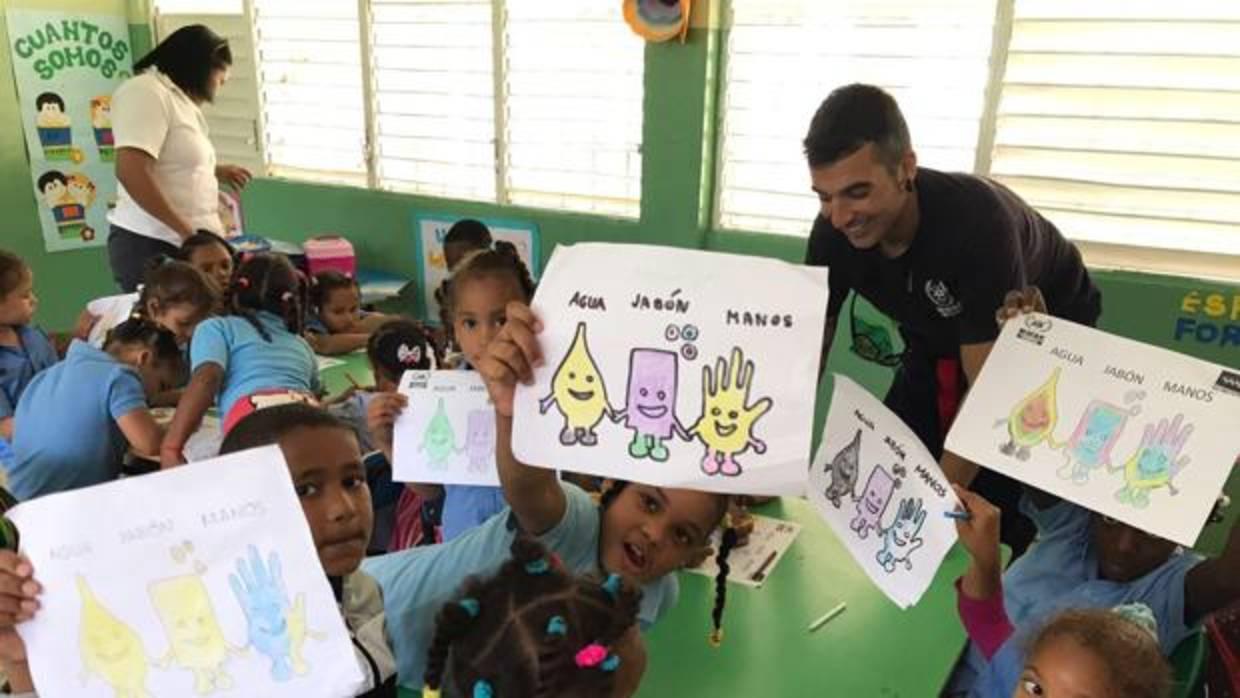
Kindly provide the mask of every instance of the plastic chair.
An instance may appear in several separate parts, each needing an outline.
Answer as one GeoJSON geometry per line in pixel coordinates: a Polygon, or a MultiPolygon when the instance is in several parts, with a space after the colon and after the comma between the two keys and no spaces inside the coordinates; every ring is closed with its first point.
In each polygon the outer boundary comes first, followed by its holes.
{"type": "Polygon", "coordinates": [[[1202,694],[1204,675],[1209,644],[1206,634],[1202,630],[1198,630],[1183,640],[1174,650],[1169,659],[1173,672],[1174,694],[1177,698],[1199,698],[1202,694]]]}

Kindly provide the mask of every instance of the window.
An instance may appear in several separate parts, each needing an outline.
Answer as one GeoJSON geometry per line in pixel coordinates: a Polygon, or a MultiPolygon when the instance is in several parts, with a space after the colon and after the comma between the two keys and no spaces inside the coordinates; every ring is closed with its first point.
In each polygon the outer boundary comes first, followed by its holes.
{"type": "Polygon", "coordinates": [[[856,81],[882,85],[901,103],[920,163],[938,169],[972,171],[976,160],[995,33],[996,0],[732,0],[726,51],[716,221],[723,228],[806,235],[819,205],[811,191],[801,144],[815,109],[833,88],[856,81]]]}
{"type": "Polygon", "coordinates": [[[1014,189],[1076,240],[1235,255],[1240,254],[1240,51],[1240,4],[1232,0],[1153,2],[1148,0],[1100,3],[1065,0],[1017,0],[996,122],[991,174],[1014,189]]]}
{"type": "Polygon", "coordinates": [[[366,185],[368,174],[366,151],[366,112],[363,85],[358,3],[347,0],[252,0],[268,161],[272,175],[366,185]]]}
{"type": "Polygon", "coordinates": [[[620,4],[611,0],[581,0],[565,3],[489,0],[371,0],[372,49],[378,182],[385,188],[418,193],[634,217],[640,214],[641,143],[644,47],[622,22],[620,4]]]}

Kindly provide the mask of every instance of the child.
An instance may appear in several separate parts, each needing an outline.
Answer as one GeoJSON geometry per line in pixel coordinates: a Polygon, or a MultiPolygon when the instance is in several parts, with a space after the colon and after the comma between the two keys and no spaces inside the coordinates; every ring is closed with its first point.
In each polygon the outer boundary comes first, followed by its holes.
{"type": "MultiPolygon", "coordinates": [[[[718,494],[617,482],[603,495],[599,504],[576,485],[560,481],[553,470],[532,467],[517,461],[510,448],[515,382],[532,380],[532,365],[543,360],[536,335],[541,326],[527,306],[513,302],[506,310],[507,322],[479,361],[478,369],[486,381],[497,415],[496,458],[508,508],[450,542],[371,558],[363,566],[383,587],[403,685],[418,687],[423,683],[426,651],[431,644],[432,614],[451,598],[465,577],[494,572],[519,531],[537,538],[574,574],[620,574],[629,585],[643,589],[639,623],[648,627],[674,606],[678,592],[675,570],[698,563],[709,549],[709,535],[725,516],[729,498],[718,494]]],[[[377,395],[367,414],[372,434],[390,456],[392,425],[408,401],[402,394],[377,395]]],[[[721,572],[716,581],[716,604],[712,614],[718,640],[728,571],[726,559],[736,541],[735,531],[727,528],[718,554],[721,572]]]]}
{"type": "MultiPolygon", "coordinates": [[[[969,574],[961,584],[964,595],[999,605],[1010,619],[1010,632],[1000,626],[985,640],[972,643],[952,681],[951,690],[981,696],[1010,695],[1015,690],[1022,657],[1019,639],[1029,635],[1028,629],[1065,608],[1108,608],[1137,602],[1149,606],[1156,620],[1159,646],[1166,657],[1204,616],[1240,598],[1240,527],[1233,526],[1223,553],[1216,558],[1204,560],[1197,554],[1179,549],[1176,544],[1041,492],[1027,488],[1019,506],[1038,528],[1037,542],[1003,574],[1000,588],[995,554],[981,555],[975,579],[988,579],[970,590],[969,574]]],[[[998,314],[1002,321],[1039,306],[1040,298],[1027,292],[1012,292],[998,314]]],[[[960,491],[967,508],[979,503],[975,495],[960,491]]],[[[961,537],[967,541],[968,526],[961,525],[961,537]]]]}
{"type": "MultiPolygon", "coordinates": [[[[366,698],[395,698],[395,665],[385,627],[382,596],[376,583],[359,570],[372,520],[360,451],[349,427],[320,409],[302,404],[288,404],[261,410],[239,423],[223,444],[224,454],[276,443],[280,446],[314,541],[321,566],[330,583],[353,642],[356,659],[366,680],[361,695],[366,698]]],[[[34,690],[25,661],[24,647],[12,629],[16,623],[31,619],[39,610],[38,597],[42,590],[27,559],[9,550],[0,550],[0,663],[4,664],[14,692],[34,690]]]]}
{"type": "Polygon", "coordinates": [[[276,443],[282,450],[317,549],[321,565],[330,582],[351,637],[366,682],[363,697],[396,696],[395,664],[385,626],[382,594],[376,582],[359,569],[370,538],[373,518],[365,470],[356,438],[350,426],[320,408],[294,402],[258,410],[238,423],[225,439],[220,452],[225,454],[276,443]]]}
{"type": "MultiPolygon", "coordinates": [[[[512,244],[502,241],[485,250],[476,250],[466,255],[436,293],[444,322],[452,342],[459,347],[468,368],[478,364],[491,341],[505,324],[505,310],[509,303],[528,303],[533,296],[534,284],[527,269],[512,244]]],[[[502,491],[498,487],[458,485],[443,486],[442,537],[448,542],[470,528],[480,524],[505,507],[502,491]]],[[[419,493],[433,500],[435,487],[419,493]]]]}
{"type": "Polygon", "coordinates": [[[479,221],[472,219],[462,219],[457,221],[450,227],[443,240],[443,248],[446,266],[449,273],[453,272],[464,257],[469,253],[476,250],[483,250],[491,248],[493,241],[491,233],[487,226],[479,221]]]}
{"type": "Polygon", "coordinates": [[[189,436],[197,430],[207,409],[215,402],[224,416],[222,431],[226,434],[238,420],[261,405],[293,400],[314,402],[320,391],[316,358],[302,336],[306,296],[304,279],[282,255],[256,254],[247,259],[237,270],[229,295],[229,316],[208,319],[196,329],[191,345],[192,377],[177,408],[161,450],[161,462],[165,468],[185,462],[182,451],[189,436]]]}
{"type": "Polygon", "coordinates": [[[1083,696],[1089,698],[1168,698],[1171,694],[1171,670],[1160,653],[1156,637],[1152,631],[1125,617],[1122,612],[1095,609],[1066,611],[1055,616],[1031,642],[1018,687],[1012,698],[1051,698],[1083,696]]]}
{"type": "Polygon", "coordinates": [[[645,662],[640,644],[625,641],[635,627],[640,594],[621,585],[619,577],[611,577],[602,584],[564,572],[541,544],[520,536],[513,541],[512,556],[492,579],[467,581],[459,598],[445,604],[438,614],[434,638],[427,654],[426,688],[422,696],[437,696],[442,689],[448,696],[548,696],[585,698],[631,695],[638,685],[645,662]]]}
{"type": "Polygon", "coordinates": [[[46,334],[31,325],[38,302],[33,289],[33,272],[21,257],[0,249],[0,439],[11,440],[14,432],[13,420],[21,395],[35,374],[54,364],[58,358],[55,348],[46,334]]]}
{"type": "Polygon", "coordinates": [[[90,317],[89,332],[84,339],[93,346],[102,348],[108,333],[115,327],[133,316],[146,318],[172,332],[181,346],[188,346],[194,328],[211,313],[218,303],[218,297],[211,284],[203,274],[188,263],[166,257],[155,258],[146,274],[139,292],[96,299],[87,305],[86,312],[90,317]]]}
{"type": "Polygon", "coordinates": [[[172,333],[146,320],[135,317],[114,328],[103,351],[78,340],[72,343],[65,360],[41,373],[32,380],[18,406],[14,444],[15,463],[9,474],[9,486],[16,497],[22,500],[109,481],[119,476],[123,456],[129,447],[139,454],[153,456],[158,450],[164,433],[147,409],[150,397],[177,384],[184,373],[184,359],[172,333]]]}
{"type": "Polygon", "coordinates": [[[234,250],[224,239],[207,230],[200,230],[183,241],[179,250],[179,258],[201,271],[212,285],[217,295],[222,299],[229,287],[234,267],[234,250]]]}
{"type": "Polygon", "coordinates": [[[421,497],[411,489],[391,481],[391,463],[380,453],[368,455],[375,450],[366,421],[366,409],[376,394],[393,393],[397,390],[401,376],[407,370],[431,370],[439,364],[432,343],[422,328],[408,320],[391,320],[380,326],[369,338],[367,345],[367,357],[375,379],[374,391],[352,390],[328,407],[329,411],[354,427],[366,459],[375,517],[375,531],[371,542],[372,550],[393,551],[420,544],[426,534],[433,538],[438,521],[424,521],[421,497]]]}
{"type": "Polygon", "coordinates": [[[316,353],[326,355],[345,354],[365,347],[370,334],[383,323],[393,318],[377,313],[370,313],[361,310],[360,288],[355,280],[339,272],[327,271],[315,275],[310,294],[310,302],[313,313],[308,319],[306,338],[316,353]]]}

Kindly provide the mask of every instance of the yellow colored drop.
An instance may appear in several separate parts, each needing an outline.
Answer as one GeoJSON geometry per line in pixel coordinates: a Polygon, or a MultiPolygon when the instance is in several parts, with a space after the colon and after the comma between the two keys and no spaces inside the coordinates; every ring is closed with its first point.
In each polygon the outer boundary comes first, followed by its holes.
{"type": "Polygon", "coordinates": [[[598,439],[593,430],[605,414],[610,414],[611,410],[601,373],[589,349],[586,336],[586,326],[584,322],[578,324],[572,344],[552,377],[551,394],[540,401],[540,409],[544,414],[554,403],[565,419],[565,427],[561,434],[561,443],[568,446],[577,443],[589,446],[595,445],[598,439]]]}
{"type": "Polygon", "coordinates": [[[76,582],[82,605],[79,641],[83,665],[88,676],[98,676],[111,686],[117,698],[148,698],[149,694],[145,687],[148,670],[146,656],[141,639],[135,631],[121,621],[101,604],[82,576],[78,576],[76,582]]]}

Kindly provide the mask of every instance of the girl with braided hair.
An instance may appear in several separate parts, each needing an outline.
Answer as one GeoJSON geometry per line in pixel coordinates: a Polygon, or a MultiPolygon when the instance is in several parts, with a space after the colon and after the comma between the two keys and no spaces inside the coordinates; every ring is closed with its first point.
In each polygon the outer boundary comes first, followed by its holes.
{"type": "Polygon", "coordinates": [[[256,254],[246,259],[234,274],[226,299],[229,315],[207,319],[195,329],[190,348],[192,375],[178,406],[160,453],[163,468],[185,463],[182,450],[186,441],[198,428],[207,409],[218,401],[225,435],[240,419],[262,405],[291,401],[314,402],[321,392],[315,355],[303,337],[307,295],[306,280],[283,255],[256,254]]]}
{"type": "MultiPolygon", "coordinates": [[[[674,571],[694,565],[709,552],[709,536],[724,518],[730,500],[723,495],[692,490],[656,487],[634,482],[616,482],[596,503],[584,490],[557,477],[555,471],[519,463],[511,449],[513,398],[516,382],[532,379],[532,367],[541,357],[537,336],[542,324],[525,304],[513,302],[505,310],[506,322],[475,365],[487,384],[496,412],[496,460],[507,508],[449,543],[412,549],[367,560],[363,567],[382,587],[402,685],[418,689],[429,677],[426,650],[432,644],[433,618],[467,576],[494,574],[518,534],[532,536],[560,559],[568,572],[601,578],[619,574],[624,583],[642,592],[637,614],[637,628],[646,629],[674,607],[679,592],[674,571]]],[[[377,445],[390,453],[392,425],[408,401],[401,395],[377,396],[368,410],[368,422],[377,445]]],[[[718,558],[720,573],[717,589],[723,590],[727,572],[726,558],[736,541],[735,532],[724,536],[718,558]]],[[[713,640],[720,641],[724,597],[720,592],[715,610],[713,640]]],[[[640,655],[641,634],[629,631],[624,640],[640,655]]]]}

